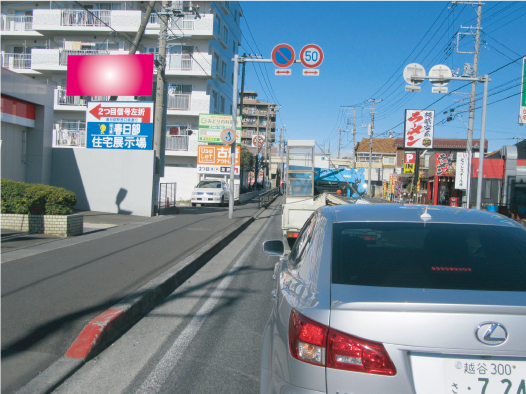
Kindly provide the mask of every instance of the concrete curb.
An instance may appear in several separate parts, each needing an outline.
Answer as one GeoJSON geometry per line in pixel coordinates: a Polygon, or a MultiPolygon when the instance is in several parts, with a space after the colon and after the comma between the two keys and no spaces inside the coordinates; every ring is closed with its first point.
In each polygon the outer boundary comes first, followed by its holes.
{"type": "Polygon", "coordinates": [[[134,292],[88,323],[65,354],[15,393],[20,394],[49,394],[84,365],[86,361],[90,360],[110,345],[130,328],[157,304],[161,300],[172,292],[195,273],[261,215],[261,213],[276,199],[272,199],[264,208],[260,208],[253,216],[245,219],[232,227],[224,234],[217,237],[171,268],[134,292]]]}

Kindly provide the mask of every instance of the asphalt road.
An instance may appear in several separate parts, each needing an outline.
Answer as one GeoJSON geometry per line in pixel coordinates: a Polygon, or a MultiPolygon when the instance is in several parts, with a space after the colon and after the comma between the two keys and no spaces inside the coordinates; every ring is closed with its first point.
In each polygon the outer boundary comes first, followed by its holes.
{"type": "MultiPolygon", "coordinates": [[[[251,216],[258,210],[257,203],[249,203],[235,208],[235,218],[228,221],[228,208],[202,207],[183,207],[179,215],[156,218],[131,226],[112,228],[100,233],[89,234],[75,239],[76,244],[71,244],[71,239],[52,242],[46,246],[52,250],[2,263],[2,393],[12,393],[65,353],[83,327],[94,317],[196,250],[202,245],[241,219],[251,216]]],[[[25,254],[30,249],[23,249],[25,254]]]]}
{"type": "Polygon", "coordinates": [[[54,392],[59,394],[96,393],[215,393],[259,393],[261,343],[264,327],[272,307],[271,289],[273,285],[272,274],[277,258],[264,255],[261,246],[262,241],[281,238],[281,211],[278,199],[249,227],[192,277],[169,296],[111,346],[94,359],[87,363],[54,392]]]}

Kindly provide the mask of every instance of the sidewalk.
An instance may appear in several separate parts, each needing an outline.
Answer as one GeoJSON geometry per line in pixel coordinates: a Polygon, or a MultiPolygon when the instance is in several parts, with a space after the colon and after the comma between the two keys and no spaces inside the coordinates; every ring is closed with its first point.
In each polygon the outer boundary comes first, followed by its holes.
{"type": "MultiPolygon", "coordinates": [[[[91,211],[86,211],[76,210],[74,214],[82,214],[84,218],[83,226],[84,234],[74,237],[76,238],[81,237],[87,234],[106,230],[111,228],[130,225],[134,225],[154,219],[156,217],[150,217],[91,211]]],[[[48,244],[65,238],[62,237],[45,235],[43,234],[32,234],[5,229],[1,229],[1,251],[2,255],[6,253],[41,245],[48,244]]],[[[206,207],[192,208],[190,204],[177,204],[181,214],[189,214],[208,213],[213,212],[219,208],[216,207],[206,207]]],[[[258,190],[240,195],[240,204],[245,204],[266,190],[258,190]]]]}

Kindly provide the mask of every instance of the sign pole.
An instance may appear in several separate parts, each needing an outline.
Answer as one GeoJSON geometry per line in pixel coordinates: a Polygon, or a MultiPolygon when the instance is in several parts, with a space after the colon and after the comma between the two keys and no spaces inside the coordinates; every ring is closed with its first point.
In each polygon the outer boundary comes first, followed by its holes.
{"type": "Polygon", "coordinates": [[[479,168],[477,190],[476,206],[476,210],[481,210],[481,199],[483,183],[483,170],[484,162],[485,140],[486,112],[487,106],[488,84],[489,76],[485,75],[484,79],[483,94],[482,116],[481,123],[481,132],[479,154],[479,168]]]}
{"type": "Polygon", "coordinates": [[[228,218],[231,219],[233,218],[233,212],[235,193],[235,187],[234,183],[235,175],[236,144],[237,140],[237,113],[238,91],[238,75],[239,61],[238,56],[239,55],[235,54],[234,59],[234,73],[233,90],[233,94],[232,101],[233,99],[232,112],[232,128],[235,134],[234,141],[231,145],[231,153],[230,176],[230,180],[229,211],[228,218]]]}

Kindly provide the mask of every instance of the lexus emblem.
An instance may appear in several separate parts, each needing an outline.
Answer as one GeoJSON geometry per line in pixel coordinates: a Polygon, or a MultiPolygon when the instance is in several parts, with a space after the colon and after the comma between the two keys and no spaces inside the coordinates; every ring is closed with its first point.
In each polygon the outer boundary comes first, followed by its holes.
{"type": "Polygon", "coordinates": [[[506,329],[502,324],[494,322],[486,322],[480,324],[477,328],[475,333],[478,340],[482,343],[489,346],[495,346],[500,345],[506,342],[508,338],[508,333],[506,329]]]}

